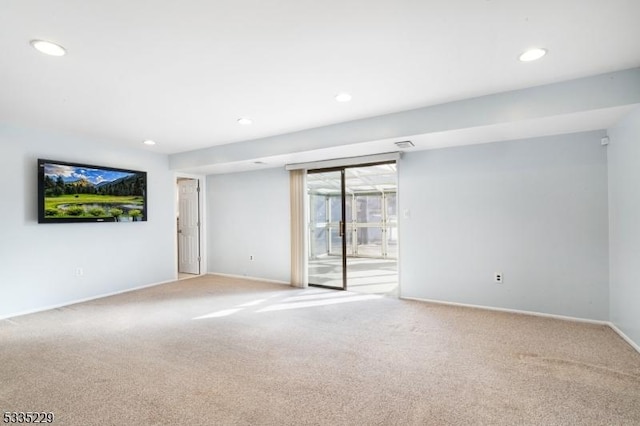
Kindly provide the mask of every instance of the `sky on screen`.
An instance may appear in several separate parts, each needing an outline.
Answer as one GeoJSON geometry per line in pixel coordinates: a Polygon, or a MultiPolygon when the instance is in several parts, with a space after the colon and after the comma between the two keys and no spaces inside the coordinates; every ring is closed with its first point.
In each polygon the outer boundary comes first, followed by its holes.
{"type": "Polygon", "coordinates": [[[45,165],[45,174],[55,180],[59,176],[63,177],[64,182],[73,182],[81,179],[85,179],[96,185],[102,182],[110,182],[134,174],[132,173],[123,172],[108,170],[64,165],[47,163],[45,165]]]}

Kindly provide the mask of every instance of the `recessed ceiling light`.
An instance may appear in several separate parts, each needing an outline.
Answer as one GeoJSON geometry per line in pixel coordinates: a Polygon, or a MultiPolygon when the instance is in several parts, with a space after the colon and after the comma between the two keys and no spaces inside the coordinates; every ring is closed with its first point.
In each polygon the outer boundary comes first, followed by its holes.
{"type": "Polygon", "coordinates": [[[146,140],[142,142],[146,145],[152,146],[156,144],[156,142],[152,140],[146,140]]]}
{"type": "Polygon", "coordinates": [[[534,61],[541,58],[547,54],[547,50],[543,48],[533,48],[526,51],[519,56],[519,60],[523,62],[527,62],[534,61]]]}
{"type": "Polygon", "coordinates": [[[30,43],[35,49],[44,54],[55,56],[62,56],[66,54],[65,48],[55,43],[47,41],[41,40],[31,40],[30,43]]]}
{"type": "Polygon", "coordinates": [[[339,102],[349,102],[352,98],[352,96],[350,94],[346,93],[340,93],[335,96],[335,100],[339,102]]]}
{"type": "Polygon", "coordinates": [[[237,119],[237,123],[241,125],[251,125],[253,122],[250,118],[244,117],[237,119]]]}

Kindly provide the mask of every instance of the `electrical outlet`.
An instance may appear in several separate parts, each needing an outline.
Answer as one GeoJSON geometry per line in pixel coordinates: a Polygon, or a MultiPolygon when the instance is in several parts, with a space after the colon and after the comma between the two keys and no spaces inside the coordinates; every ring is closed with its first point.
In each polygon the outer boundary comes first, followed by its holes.
{"type": "Polygon", "coordinates": [[[79,267],[77,267],[75,271],[75,275],[79,277],[79,276],[83,276],[83,268],[79,267]]]}
{"type": "Polygon", "coordinates": [[[249,260],[252,261],[254,260],[254,256],[252,255],[250,255],[249,260]]]}
{"type": "Polygon", "coordinates": [[[494,282],[497,283],[503,283],[503,274],[499,272],[495,272],[494,275],[494,282]]]}

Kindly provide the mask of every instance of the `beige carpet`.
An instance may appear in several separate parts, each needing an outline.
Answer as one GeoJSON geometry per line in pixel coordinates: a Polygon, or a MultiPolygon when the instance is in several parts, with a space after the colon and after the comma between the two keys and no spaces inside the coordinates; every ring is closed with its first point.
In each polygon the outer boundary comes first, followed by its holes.
{"type": "Polygon", "coordinates": [[[280,285],[209,276],[179,282],[0,322],[0,411],[52,411],[58,425],[197,425],[201,424],[286,425],[640,425],[640,355],[607,327],[542,318],[399,300],[377,296],[313,289],[295,289],[280,285]]]}

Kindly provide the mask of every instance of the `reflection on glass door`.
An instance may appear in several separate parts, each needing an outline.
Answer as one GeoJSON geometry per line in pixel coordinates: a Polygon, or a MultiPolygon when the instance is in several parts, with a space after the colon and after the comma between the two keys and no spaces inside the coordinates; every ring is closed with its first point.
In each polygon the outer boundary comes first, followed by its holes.
{"type": "Polygon", "coordinates": [[[397,296],[398,290],[397,266],[398,250],[397,191],[396,163],[386,163],[367,166],[348,167],[337,170],[309,171],[307,179],[310,212],[309,219],[309,284],[346,289],[353,291],[393,295],[397,296]]]}

